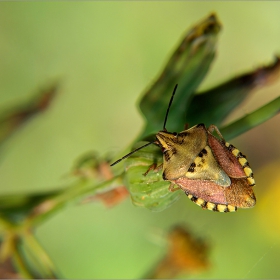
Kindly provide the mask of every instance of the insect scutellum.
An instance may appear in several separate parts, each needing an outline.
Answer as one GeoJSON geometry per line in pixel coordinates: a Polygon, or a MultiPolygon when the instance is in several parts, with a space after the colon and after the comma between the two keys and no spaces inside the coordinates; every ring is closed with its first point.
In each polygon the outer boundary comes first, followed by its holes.
{"type": "MultiPolygon", "coordinates": [[[[127,154],[110,165],[111,166],[113,166],[125,159],[127,158],[136,152],[152,144],[156,144],[159,142],[155,141],[154,142],[150,142],[138,148],[127,154]]],[[[167,132],[166,125],[167,120],[170,108],[175,94],[178,84],[175,85],[170,101],[169,102],[169,103],[165,117],[164,123],[163,126],[163,130],[161,131],[167,132]]]]}

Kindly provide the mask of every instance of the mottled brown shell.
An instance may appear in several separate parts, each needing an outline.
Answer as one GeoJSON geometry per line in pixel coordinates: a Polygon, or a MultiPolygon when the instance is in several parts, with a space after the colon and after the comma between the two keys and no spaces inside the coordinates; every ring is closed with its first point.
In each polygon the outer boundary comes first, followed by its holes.
{"type": "Polygon", "coordinates": [[[232,212],[237,210],[237,208],[247,208],[252,207],[256,204],[256,199],[252,188],[255,184],[253,173],[245,156],[237,148],[221,139],[217,139],[210,131],[214,129],[221,135],[218,129],[214,126],[208,129],[202,124],[201,124],[177,134],[162,131],[157,134],[157,140],[163,151],[163,178],[180,187],[188,196],[191,200],[200,206],[207,209],[222,212],[232,212]]]}

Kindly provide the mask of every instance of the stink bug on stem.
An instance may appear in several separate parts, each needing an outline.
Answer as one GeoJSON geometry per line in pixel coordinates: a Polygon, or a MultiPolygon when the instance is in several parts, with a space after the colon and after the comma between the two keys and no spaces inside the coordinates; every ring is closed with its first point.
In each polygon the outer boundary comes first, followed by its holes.
{"type": "Polygon", "coordinates": [[[158,166],[155,164],[151,165],[143,175],[146,176],[150,171],[163,169],[163,180],[170,182],[169,190],[173,192],[180,189],[184,191],[188,197],[195,203],[205,209],[221,212],[233,212],[240,208],[249,208],[255,205],[256,199],[252,188],[255,184],[253,173],[246,158],[237,148],[225,141],[218,128],[213,124],[207,129],[204,124],[199,124],[179,133],[171,133],[165,128],[169,111],[178,85],[176,85],[172,94],[166,114],[164,122],[163,129],[156,134],[156,140],[136,149],[110,165],[112,166],[116,164],[141,149],[151,144],[155,144],[161,148],[163,155],[163,164],[158,166]],[[220,138],[218,138],[213,135],[214,130],[220,138]]]}

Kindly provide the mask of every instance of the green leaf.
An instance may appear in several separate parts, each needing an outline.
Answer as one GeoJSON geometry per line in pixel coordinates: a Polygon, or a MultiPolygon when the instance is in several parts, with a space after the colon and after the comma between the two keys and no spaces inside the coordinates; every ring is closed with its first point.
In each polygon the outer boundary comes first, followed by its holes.
{"type": "Polygon", "coordinates": [[[58,84],[55,84],[48,88],[42,91],[31,99],[30,101],[24,104],[19,104],[16,108],[12,108],[8,110],[0,115],[0,145],[10,136],[15,132],[25,123],[32,117],[38,113],[43,111],[47,109],[54,98],[57,92],[58,88],[58,84]]]}
{"type": "Polygon", "coordinates": [[[275,60],[272,64],[266,66],[232,79],[214,88],[194,96],[187,111],[186,122],[192,126],[199,123],[203,123],[207,126],[213,124],[217,126],[221,125],[226,117],[254,90],[258,87],[261,87],[266,85],[276,78],[279,78],[280,66],[280,61],[277,56],[275,60]]]}
{"type": "Polygon", "coordinates": [[[179,45],[169,60],[162,73],[157,80],[144,95],[139,105],[140,109],[147,121],[146,126],[140,138],[141,139],[150,134],[159,131],[162,127],[169,101],[175,84],[179,84],[172,107],[176,109],[170,111],[168,122],[168,130],[179,131],[184,126],[187,104],[190,98],[202,81],[207,73],[215,55],[217,36],[221,27],[215,15],[211,14],[210,16],[190,30],[179,45]]]}

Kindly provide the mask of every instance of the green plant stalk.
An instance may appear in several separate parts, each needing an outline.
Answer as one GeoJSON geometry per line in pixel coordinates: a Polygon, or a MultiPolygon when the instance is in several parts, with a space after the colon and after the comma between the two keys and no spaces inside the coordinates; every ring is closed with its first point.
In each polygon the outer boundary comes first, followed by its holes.
{"type": "Polygon", "coordinates": [[[21,277],[29,279],[33,279],[35,278],[33,274],[30,271],[29,273],[28,267],[25,262],[23,258],[19,252],[18,249],[19,249],[18,246],[15,245],[15,247],[13,251],[13,253],[11,257],[16,266],[18,271],[21,276],[21,277]]]}
{"type": "Polygon", "coordinates": [[[111,179],[101,183],[97,185],[93,185],[83,180],[64,190],[59,194],[43,202],[37,206],[24,223],[24,227],[31,228],[39,223],[45,220],[52,214],[53,214],[63,207],[70,203],[72,203],[76,201],[82,197],[90,194],[90,195],[94,194],[99,191],[105,191],[113,188],[114,187],[122,184],[123,173],[117,176],[116,176],[111,179]]]}
{"type": "Polygon", "coordinates": [[[280,111],[280,96],[272,101],[251,113],[246,115],[243,117],[235,121],[224,127],[220,130],[223,135],[226,139],[230,139],[234,138],[243,133],[268,120],[279,113],[280,111]]]}
{"type": "Polygon", "coordinates": [[[1,252],[0,256],[2,261],[12,258],[13,261],[17,267],[23,277],[30,278],[58,278],[55,271],[55,267],[48,256],[44,250],[37,241],[30,230],[25,230],[22,225],[7,224],[6,231],[2,233],[4,237],[3,238],[1,246],[1,252]],[[32,263],[36,265],[29,266],[26,256],[23,251],[29,252],[30,258],[32,258],[32,263]],[[37,272],[33,271],[30,267],[36,267],[37,272]]]}
{"type": "Polygon", "coordinates": [[[45,278],[59,278],[55,267],[50,258],[31,232],[26,232],[22,238],[23,242],[28,246],[25,246],[28,250],[33,258],[35,263],[36,261],[37,263],[37,270],[41,269],[40,270],[39,275],[45,278]]]}
{"type": "MultiPolygon", "coordinates": [[[[49,216],[55,213],[63,207],[70,203],[74,202],[85,195],[96,193],[98,191],[105,191],[114,187],[115,184],[121,184],[123,173],[98,185],[93,185],[84,180],[81,180],[77,183],[46,200],[35,207],[33,212],[31,212],[21,224],[15,224],[7,222],[5,218],[1,218],[2,229],[2,233],[6,232],[8,235],[10,230],[15,237],[12,241],[13,242],[11,250],[8,252],[11,256],[17,267],[22,277],[33,279],[37,277],[31,270],[30,272],[28,266],[22,254],[19,242],[24,242],[27,247],[27,249],[33,258],[36,257],[37,267],[38,272],[45,278],[57,278],[57,274],[55,271],[55,267],[50,258],[38,242],[32,235],[29,228],[33,228],[41,222],[45,221],[49,216]]],[[[4,240],[4,246],[9,245],[5,242],[11,242],[11,240],[4,240]]]]}

